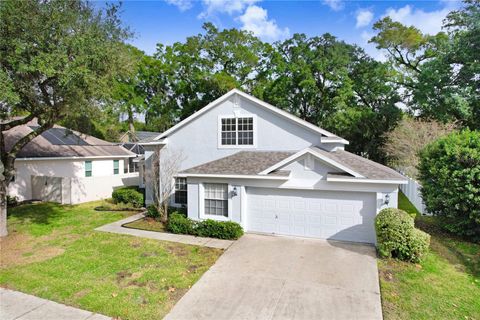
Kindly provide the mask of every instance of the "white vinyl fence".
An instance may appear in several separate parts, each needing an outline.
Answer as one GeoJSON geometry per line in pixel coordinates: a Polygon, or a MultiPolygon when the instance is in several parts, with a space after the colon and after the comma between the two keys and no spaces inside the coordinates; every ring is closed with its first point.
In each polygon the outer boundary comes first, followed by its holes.
{"type": "Polygon", "coordinates": [[[421,185],[415,180],[409,177],[404,174],[404,175],[408,180],[408,184],[406,184],[400,185],[400,189],[421,214],[424,215],[428,214],[428,213],[425,208],[425,206],[422,199],[420,189],[421,189],[421,185]]]}

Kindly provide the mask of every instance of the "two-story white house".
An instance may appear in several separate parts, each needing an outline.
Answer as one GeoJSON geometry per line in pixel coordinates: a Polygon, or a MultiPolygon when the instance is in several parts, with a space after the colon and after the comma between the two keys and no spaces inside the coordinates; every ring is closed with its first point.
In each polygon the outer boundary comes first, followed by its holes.
{"type": "MultiPolygon", "coordinates": [[[[160,149],[160,158],[165,159],[170,154],[182,154],[175,180],[175,195],[171,197],[172,205],[187,206],[189,217],[196,220],[209,219],[238,222],[248,232],[275,234],[370,243],[375,243],[374,218],[381,209],[387,207],[397,207],[398,185],[406,183],[406,179],[394,170],[344,150],[346,140],[245,93],[234,89],[158,136],[144,143],[146,173],[151,166],[151,156],[154,149],[160,149]]],[[[147,174],[146,191],[147,203],[152,202],[152,186],[147,174]]],[[[162,160],[160,160],[160,173],[162,169],[162,160]]]]}

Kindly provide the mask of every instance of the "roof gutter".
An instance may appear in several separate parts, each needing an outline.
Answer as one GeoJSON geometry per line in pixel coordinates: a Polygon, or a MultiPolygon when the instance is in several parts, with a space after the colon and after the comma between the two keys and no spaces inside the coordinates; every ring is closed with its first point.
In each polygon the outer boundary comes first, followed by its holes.
{"type": "Polygon", "coordinates": [[[176,176],[181,177],[191,177],[212,178],[220,178],[241,179],[245,179],[266,180],[288,180],[290,176],[272,176],[264,175],[266,176],[254,175],[244,175],[222,174],[204,174],[184,173],[180,173],[176,176]]]}
{"type": "Polygon", "coordinates": [[[151,145],[166,145],[168,141],[165,139],[163,140],[148,142],[137,142],[138,145],[148,145],[146,146],[151,145]]]}
{"type": "Polygon", "coordinates": [[[356,178],[342,178],[328,177],[327,175],[327,181],[330,182],[338,182],[359,183],[366,183],[387,184],[406,184],[409,182],[406,180],[402,180],[390,179],[392,180],[387,179],[383,180],[384,179],[376,179],[356,178]]]}
{"type": "Polygon", "coordinates": [[[120,155],[98,156],[81,156],[59,157],[31,157],[17,158],[16,161],[28,161],[47,160],[65,160],[96,159],[101,159],[122,158],[134,158],[138,156],[134,154],[132,155],[120,155]]]}
{"type": "Polygon", "coordinates": [[[330,143],[336,143],[348,145],[349,143],[350,142],[342,138],[338,137],[326,137],[322,136],[321,139],[321,143],[327,144],[330,143]]]}

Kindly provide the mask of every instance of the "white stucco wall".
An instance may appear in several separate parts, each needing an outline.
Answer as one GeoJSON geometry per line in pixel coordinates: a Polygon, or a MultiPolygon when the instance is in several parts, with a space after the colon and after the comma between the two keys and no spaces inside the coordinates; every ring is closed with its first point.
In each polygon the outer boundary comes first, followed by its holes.
{"type": "Polygon", "coordinates": [[[119,187],[127,185],[138,185],[138,173],[124,174],[124,158],[117,158],[119,161],[119,175],[113,175],[113,162],[114,158],[104,159],[90,159],[86,158],[81,160],[77,159],[60,159],[38,160],[17,160],[15,163],[15,181],[10,183],[8,192],[10,196],[16,196],[20,201],[32,199],[32,193],[31,176],[38,176],[63,177],[62,184],[63,203],[78,203],[106,198],[109,198],[113,189],[119,187]],[[85,177],[85,160],[92,160],[92,177],[85,177]]]}
{"type": "MultiPolygon", "coordinates": [[[[231,97],[166,137],[166,145],[162,147],[162,152],[167,155],[182,155],[183,161],[177,166],[180,171],[242,151],[250,150],[263,151],[290,151],[295,152],[311,146],[319,146],[327,150],[344,146],[340,144],[321,144],[321,135],[294,122],[261,107],[249,100],[242,97],[238,98],[239,103],[235,103],[235,98],[231,97]],[[238,148],[234,146],[228,147],[218,145],[219,131],[219,119],[223,116],[235,116],[239,117],[254,115],[255,146],[238,148]]],[[[201,219],[203,207],[202,182],[227,182],[230,189],[234,186],[240,187],[243,192],[246,186],[271,187],[290,189],[348,191],[381,193],[392,193],[390,206],[396,202],[397,185],[368,184],[337,182],[326,182],[326,176],[327,172],[342,172],[318,159],[313,160],[313,170],[306,170],[303,157],[281,169],[292,171],[288,181],[229,179],[210,179],[188,178],[188,213],[191,218],[201,219]]],[[[231,199],[232,212],[236,214],[245,210],[246,193],[242,197],[240,193],[238,199],[231,199]]],[[[146,203],[151,202],[152,196],[151,189],[151,181],[147,181],[146,196],[146,203]]],[[[150,168],[149,151],[159,146],[145,146],[147,150],[146,155],[146,169],[150,168]]],[[[232,216],[232,220],[241,220],[241,216],[232,216]]]]}
{"type": "Polygon", "coordinates": [[[293,187],[284,181],[244,179],[202,178],[188,178],[188,215],[190,219],[201,220],[205,218],[202,214],[204,204],[203,195],[201,191],[203,183],[225,183],[229,185],[230,192],[235,187],[237,187],[237,196],[233,197],[229,196],[229,216],[230,220],[238,222],[245,228],[246,214],[248,195],[244,190],[248,187],[256,187],[275,188],[295,190],[322,190],[327,191],[372,193],[376,194],[377,200],[377,214],[381,209],[389,207],[396,208],[398,204],[398,186],[389,184],[369,184],[321,181],[310,187],[293,187]],[[385,197],[387,194],[391,197],[388,205],[384,205],[385,197]]]}
{"type": "Polygon", "coordinates": [[[235,106],[232,97],[171,134],[167,138],[168,142],[165,150],[169,149],[172,154],[182,153],[184,160],[178,169],[182,170],[230,155],[243,150],[297,151],[313,145],[319,146],[321,135],[267,110],[244,98],[240,98],[239,106],[235,106]],[[256,115],[256,130],[255,134],[257,139],[255,148],[218,147],[218,126],[219,116],[232,116],[234,115],[241,116],[256,115]]]}

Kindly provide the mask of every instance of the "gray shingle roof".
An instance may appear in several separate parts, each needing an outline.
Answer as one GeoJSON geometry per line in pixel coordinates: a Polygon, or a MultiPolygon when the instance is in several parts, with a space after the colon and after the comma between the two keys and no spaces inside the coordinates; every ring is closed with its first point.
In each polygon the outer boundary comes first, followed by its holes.
{"type": "Polygon", "coordinates": [[[155,140],[153,139],[157,137],[162,133],[158,132],[142,131],[141,131],[136,131],[135,134],[138,139],[138,142],[150,142],[155,140]]]}
{"type": "MultiPolygon", "coordinates": [[[[241,151],[232,155],[216,160],[185,170],[179,173],[204,174],[235,175],[255,175],[294,154],[294,152],[272,151],[241,151]]],[[[287,171],[277,171],[272,175],[281,176],[289,175],[287,171]]]]}
{"type": "MultiPolygon", "coordinates": [[[[56,125],[31,141],[17,154],[17,158],[34,158],[57,157],[87,157],[110,156],[115,157],[132,156],[136,154],[116,144],[99,139],[92,136],[69,130],[63,127],[56,125]]],[[[17,141],[33,130],[37,125],[34,120],[25,125],[15,127],[7,131],[3,132],[5,138],[6,150],[10,150],[17,141]]]]}
{"type": "MultiPolygon", "coordinates": [[[[242,151],[235,154],[213,161],[182,171],[183,174],[239,175],[256,175],[283,160],[296,153],[294,152],[268,151],[242,151]]],[[[334,161],[358,173],[368,179],[383,180],[406,180],[403,176],[390,168],[362,157],[343,150],[339,150],[331,152],[326,151],[317,147],[312,147],[313,150],[334,161]]],[[[353,177],[347,174],[329,173],[329,176],[357,179],[364,179],[353,177]]],[[[270,173],[270,175],[283,176],[288,176],[289,172],[281,170],[270,173]]]]}
{"type": "Polygon", "coordinates": [[[365,177],[365,178],[379,180],[405,180],[404,176],[392,169],[388,167],[360,156],[354,154],[343,150],[339,150],[331,152],[326,151],[321,149],[317,147],[312,147],[315,151],[347,167],[365,177]]]}

